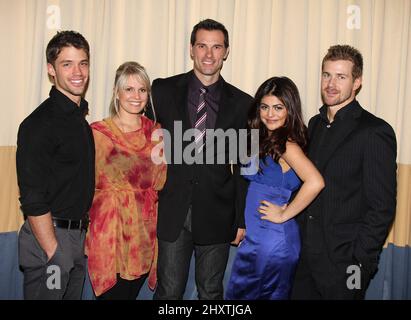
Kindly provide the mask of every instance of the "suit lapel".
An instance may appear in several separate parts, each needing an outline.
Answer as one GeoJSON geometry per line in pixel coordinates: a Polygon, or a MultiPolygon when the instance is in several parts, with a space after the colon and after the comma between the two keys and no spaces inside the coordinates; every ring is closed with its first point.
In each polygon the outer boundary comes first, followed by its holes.
{"type": "Polygon", "coordinates": [[[222,90],[221,95],[219,107],[217,114],[217,116],[214,128],[216,129],[220,128],[224,129],[228,124],[226,120],[232,118],[233,114],[235,108],[230,107],[234,104],[233,97],[231,94],[231,92],[227,86],[225,81],[223,80],[222,90]]]}
{"type": "Polygon", "coordinates": [[[188,84],[189,74],[191,73],[186,73],[177,81],[176,86],[175,99],[176,107],[179,116],[178,119],[181,119],[182,122],[183,132],[191,128],[187,107],[188,89],[188,84]]]}

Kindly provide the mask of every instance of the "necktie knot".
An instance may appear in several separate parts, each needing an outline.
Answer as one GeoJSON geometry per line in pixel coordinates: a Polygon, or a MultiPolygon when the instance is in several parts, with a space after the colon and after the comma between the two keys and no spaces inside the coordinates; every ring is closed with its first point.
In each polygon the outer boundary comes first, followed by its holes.
{"type": "Polygon", "coordinates": [[[200,90],[200,95],[205,95],[205,94],[207,91],[207,89],[203,87],[202,87],[198,90],[200,90]]]}

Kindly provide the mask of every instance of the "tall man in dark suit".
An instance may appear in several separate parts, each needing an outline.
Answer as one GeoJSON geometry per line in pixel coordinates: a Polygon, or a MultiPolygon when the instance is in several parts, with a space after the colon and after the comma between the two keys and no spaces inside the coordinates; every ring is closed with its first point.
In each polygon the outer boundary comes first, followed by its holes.
{"type": "Polygon", "coordinates": [[[297,268],[292,299],[363,299],[370,280],[376,271],[381,250],[395,215],[396,203],[396,136],[390,125],[363,109],[355,98],[361,87],[363,62],[361,53],[353,47],[345,45],[331,46],[322,63],[321,93],[324,104],[319,113],[310,120],[309,125],[310,146],[309,156],[324,177],[325,188],[300,217],[302,236],[302,250],[299,264],[297,268]]]}
{"type": "MultiPolygon", "coordinates": [[[[152,85],[153,100],[158,121],[171,134],[171,159],[168,159],[168,173],[164,189],[159,194],[158,231],[157,232],[159,240],[158,275],[158,286],[154,298],[156,299],[182,299],[188,277],[190,260],[194,250],[195,255],[195,279],[200,299],[223,299],[223,285],[222,282],[229,254],[230,242],[237,245],[244,236],[245,229],[243,212],[247,184],[239,175],[239,166],[235,164],[235,159],[229,159],[228,139],[225,139],[224,163],[217,163],[217,152],[212,153],[213,164],[199,161],[191,165],[184,156],[180,162],[178,156],[180,145],[184,151],[192,141],[184,141],[178,131],[180,125],[183,132],[195,128],[201,133],[195,136],[196,143],[203,140],[205,129],[239,130],[246,127],[248,107],[251,104],[251,97],[223,80],[220,74],[224,62],[229,54],[229,37],[226,29],[220,22],[209,19],[200,22],[194,27],[191,35],[190,55],[195,65],[192,71],[165,79],[156,79],[152,85]],[[234,166],[230,165],[230,160],[234,160],[234,166]]],[[[213,138],[206,138],[207,143],[213,144],[217,140],[213,138]]],[[[196,151],[205,153],[205,147],[196,148],[196,151]]]]}

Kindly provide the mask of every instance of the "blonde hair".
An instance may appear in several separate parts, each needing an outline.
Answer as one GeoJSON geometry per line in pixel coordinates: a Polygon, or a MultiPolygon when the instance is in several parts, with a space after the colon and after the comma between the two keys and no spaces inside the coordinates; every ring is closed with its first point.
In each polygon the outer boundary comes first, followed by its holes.
{"type": "MultiPolygon", "coordinates": [[[[118,114],[119,107],[118,104],[118,99],[117,97],[120,89],[125,88],[127,81],[129,76],[134,76],[143,83],[147,90],[149,98],[145,109],[150,105],[152,106],[151,89],[150,80],[148,76],[144,67],[138,63],[133,61],[129,61],[120,65],[116,71],[115,79],[114,83],[113,92],[109,108],[110,116],[112,117],[118,114]]],[[[154,115],[154,108],[153,113],[154,115]]]]}

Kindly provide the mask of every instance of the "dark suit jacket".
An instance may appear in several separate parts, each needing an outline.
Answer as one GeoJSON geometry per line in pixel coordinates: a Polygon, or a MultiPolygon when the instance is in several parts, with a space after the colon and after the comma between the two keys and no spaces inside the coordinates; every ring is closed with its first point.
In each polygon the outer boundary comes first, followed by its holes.
{"type": "MultiPolygon", "coordinates": [[[[176,121],[180,121],[183,132],[191,128],[187,108],[188,82],[193,71],[164,79],[157,79],[153,81],[152,90],[153,101],[158,121],[164,129],[170,133],[171,141],[165,139],[166,149],[171,146],[171,159],[167,159],[168,167],[166,184],[159,194],[158,223],[157,233],[160,240],[175,241],[181,232],[190,204],[192,208],[192,233],[195,244],[213,244],[230,242],[235,238],[237,227],[244,227],[244,207],[247,184],[239,174],[239,167],[235,165],[233,174],[228,158],[228,138],[225,142],[225,157],[227,161],[223,164],[187,164],[174,158],[174,151],[180,147],[183,151],[190,142],[184,141],[174,133],[174,125],[176,121]]],[[[252,101],[251,97],[223,80],[221,96],[215,125],[215,129],[235,129],[246,128],[248,110],[252,101]]]]}
{"type": "MultiPolygon", "coordinates": [[[[396,141],[395,134],[390,125],[365,110],[354,100],[347,108],[352,108],[343,120],[344,130],[322,149],[320,157],[316,164],[325,181],[325,188],[306,210],[302,217],[303,248],[315,253],[326,252],[331,260],[337,264],[344,264],[361,263],[370,274],[376,272],[379,255],[395,215],[396,205],[396,141]]],[[[321,123],[320,115],[316,115],[310,120],[308,128],[310,139],[310,146],[317,143],[316,128],[325,123],[321,123]]],[[[311,148],[309,148],[309,156],[312,160],[311,148]]]]}

